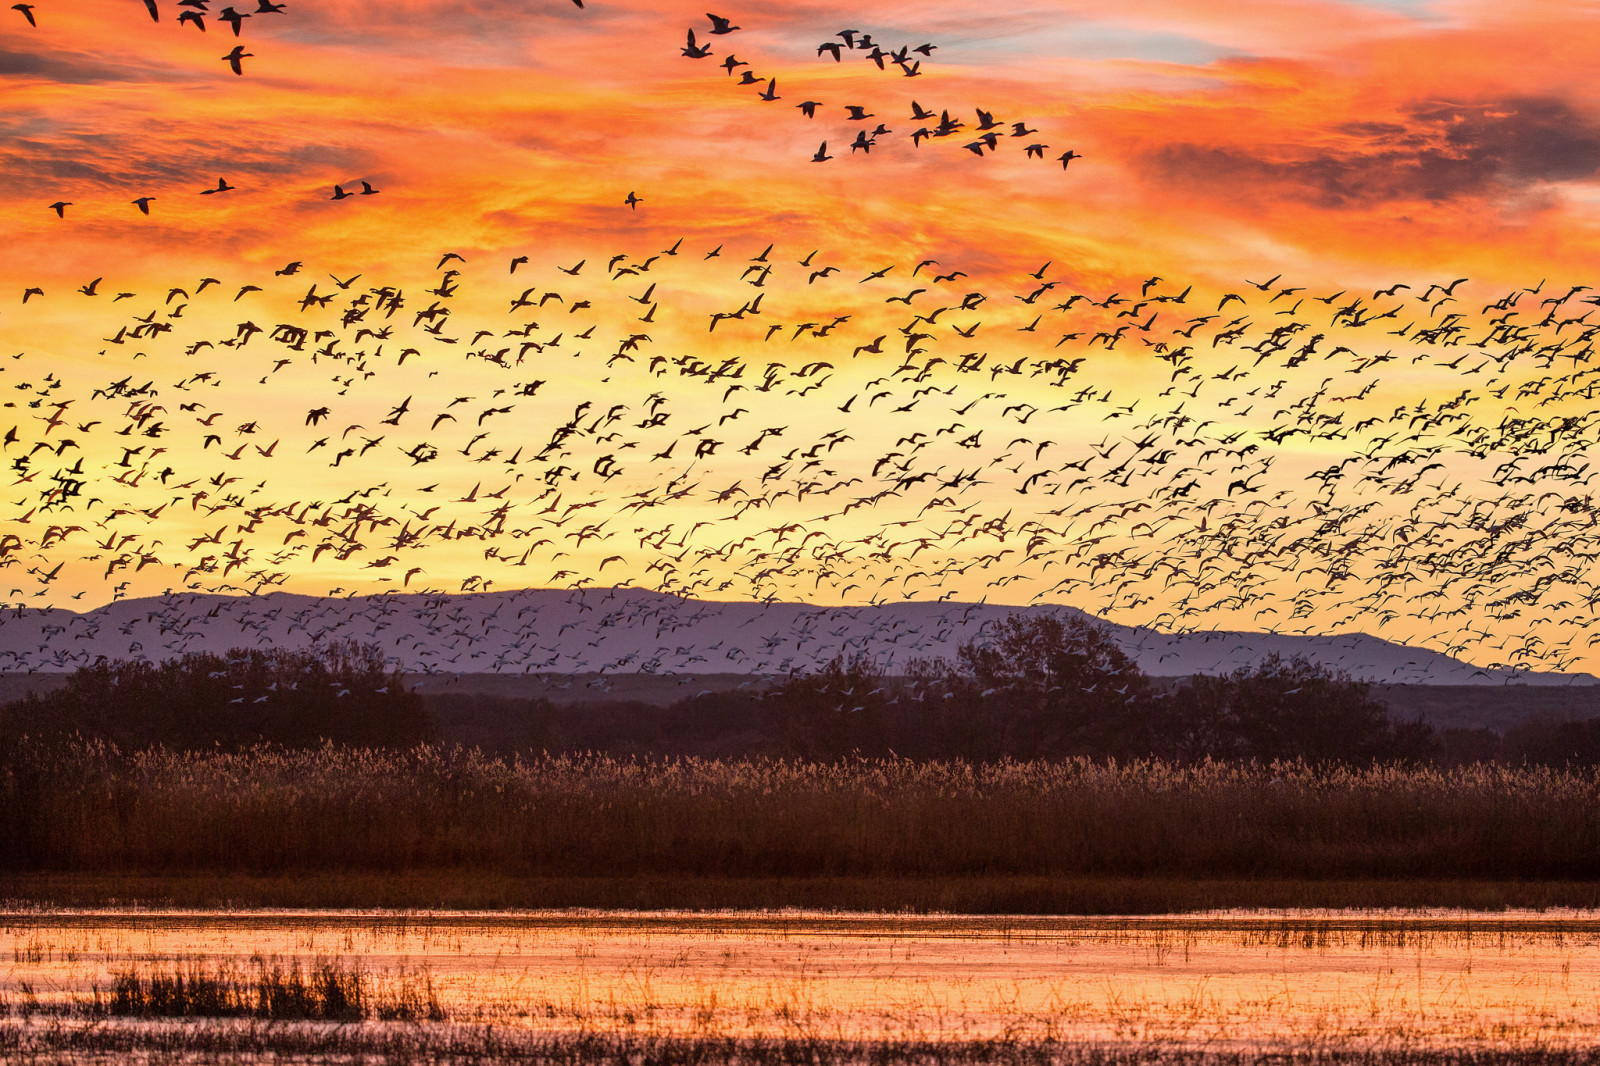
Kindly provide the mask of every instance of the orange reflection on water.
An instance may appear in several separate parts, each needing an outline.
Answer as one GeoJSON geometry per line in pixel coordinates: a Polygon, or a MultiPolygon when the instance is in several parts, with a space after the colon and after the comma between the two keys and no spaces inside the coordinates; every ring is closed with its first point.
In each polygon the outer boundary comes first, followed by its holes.
{"type": "Polygon", "coordinates": [[[333,956],[363,968],[378,986],[426,971],[451,1019],[553,1030],[857,1040],[1051,1039],[1111,1043],[1137,1041],[1212,1048],[1580,1045],[1600,1040],[1600,919],[1579,915],[1237,913],[1161,919],[892,917],[807,914],[627,915],[554,912],[524,914],[250,913],[12,914],[0,918],[0,991],[12,1005],[26,996],[45,1010],[83,1001],[128,964],[160,967],[191,959],[248,965],[252,955],[302,960],[333,956]]]}

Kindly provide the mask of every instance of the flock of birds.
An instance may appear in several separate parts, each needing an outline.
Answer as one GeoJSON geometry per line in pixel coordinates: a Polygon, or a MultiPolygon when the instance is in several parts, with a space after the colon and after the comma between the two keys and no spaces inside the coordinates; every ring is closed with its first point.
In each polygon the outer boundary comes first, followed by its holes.
{"type": "MultiPolygon", "coordinates": [[[[1421,644],[1489,667],[1568,669],[1600,641],[1600,509],[1590,485],[1600,441],[1594,360],[1600,301],[1585,285],[1477,292],[1467,278],[1313,292],[1278,275],[1217,288],[1155,274],[1109,290],[1053,263],[855,262],[817,249],[693,244],[490,262],[445,252],[407,276],[335,273],[292,261],[272,271],[188,277],[163,287],[88,278],[72,287],[31,279],[0,323],[0,334],[23,349],[0,362],[0,462],[10,471],[7,503],[0,507],[0,590],[14,622],[46,617],[38,656],[75,656],[88,637],[49,618],[27,610],[170,591],[191,598],[324,587],[330,597],[384,589],[442,598],[518,586],[574,590],[620,583],[686,601],[1062,602],[1167,633],[1226,626],[1298,634],[1354,629],[1421,644]]],[[[934,44],[888,50],[853,29],[818,47],[819,60],[849,56],[919,77],[934,44]]],[[[211,9],[212,0],[179,0],[179,24],[240,35],[244,19],[286,11],[211,9]]],[[[979,109],[969,151],[997,151],[1003,137],[1044,159],[1047,144],[979,109]]],[[[846,104],[853,154],[893,133],[866,104],[846,104]]],[[[914,102],[910,137],[956,137],[967,123],[914,102]]],[[[717,14],[703,42],[692,30],[683,53],[713,59],[711,43],[740,28],[717,14]]],[[[769,102],[782,97],[731,53],[718,64],[769,102]]],[[[330,200],[376,195],[366,179],[335,184],[330,200]]]]}
{"type": "Polygon", "coordinates": [[[933,258],[860,266],[813,250],[692,248],[681,239],[662,249],[544,262],[520,254],[498,268],[446,252],[422,286],[321,273],[295,261],[261,277],[194,279],[151,294],[90,282],[73,291],[28,285],[26,310],[112,320],[70,360],[55,336],[5,362],[15,421],[0,440],[13,480],[0,545],[12,605],[64,605],[96,588],[95,600],[155,591],[256,593],[325,582],[332,596],[380,589],[457,594],[509,587],[634,585],[679,597],[752,600],[1062,602],[1168,632],[1227,624],[1282,633],[1372,630],[1491,666],[1567,668],[1596,641],[1596,435],[1595,297],[1583,285],[1478,295],[1463,280],[1321,293],[1270,276],[1218,292],[1152,275],[1126,291],[1090,292],[1052,263],[984,278],[933,258]]]}
{"type": "MultiPolygon", "coordinates": [[[[911,55],[929,56],[939,46],[929,43],[886,51],[868,33],[846,28],[835,35],[839,40],[820,43],[816,53],[839,62],[847,49],[886,70],[890,64],[909,77],[919,76],[921,60],[911,55]]],[[[178,0],[178,20],[205,32],[207,16],[228,27],[239,37],[244,20],[254,16],[286,13],[287,6],[274,0],[257,0],[257,9],[243,14],[230,5],[212,13],[212,0],[178,0]]],[[[965,148],[978,156],[999,151],[1001,139],[1030,138],[1039,132],[1022,121],[1001,121],[979,107],[965,148]]],[[[966,122],[953,116],[947,108],[936,113],[913,100],[909,120],[920,125],[908,134],[913,144],[955,136],[968,129],[966,122]]],[[[881,120],[870,128],[861,124],[849,145],[850,154],[867,153],[894,132],[881,120]]],[[[327,199],[334,201],[380,193],[366,178],[336,183],[327,199]]],[[[763,80],[731,52],[717,64],[730,76],[738,72],[740,85],[763,85],[763,80]]],[[[694,59],[713,58],[712,45],[699,42],[692,27],[681,54],[694,59]]],[[[723,37],[742,29],[726,17],[707,12],[711,25],[707,37],[723,37]]],[[[849,104],[842,108],[849,122],[864,124],[879,117],[865,105],[849,104]]],[[[238,45],[224,59],[236,74],[242,74],[242,60],[253,56],[238,45]]],[[[237,190],[225,177],[219,177],[216,185],[197,190],[199,195],[211,196],[237,190]]],[[[143,194],[128,202],[144,216],[150,216],[155,195],[143,194]]],[[[1026,157],[1043,159],[1050,145],[1032,140],[1023,147],[1026,157]]],[[[76,201],[59,199],[45,206],[63,220],[76,201]]],[[[814,119],[824,103],[808,99],[795,105],[809,119],[814,119]]],[[[776,77],[769,77],[758,97],[767,102],[777,101],[776,77]]],[[[12,7],[37,28],[34,4],[18,3],[12,7]]],[[[814,163],[832,161],[825,139],[811,158],[814,163]]],[[[151,18],[159,23],[162,14],[156,0],[143,0],[151,18]]],[[[1065,168],[1082,154],[1070,149],[1055,157],[1065,168]]],[[[633,210],[644,200],[631,190],[623,202],[633,210]]]]}
{"type": "MultiPolygon", "coordinates": [[[[211,10],[212,0],[176,0],[178,11],[176,21],[178,26],[190,25],[200,32],[207,32],[207,17],[230,28],[233,37],[241,37],[244,21],[256,16],[282,14],[287,11],[286,5],[269,0],[256,0],[257,6],[254,10],[241,12],[232,6],[226,6],[215,12],[211,10]]],[[[246,52],[242,45],[236,45],[220,59],[228,65],[234,74],[243,76],[243,59],[254,57],[252,53],[246,52]]],[[[31,27],[37,29],[39,25],[36,14],[38,3],[22,3],[12,4],[12,10],[18,11],[31,27]]],[[[151,21],[161,22],[161,9],[157,0],[142,0],[151,21]]]]}
{"type": "MultiPolygon", "coordinates": [[[[846,51],[876,65],[879,70],[897,69],[905,77],[920,77],[922,60],[911,56],[930,57],[939,46],[929,43],[886,51],[869,33],[847,28],[835,33],[836,40],[821,42],[816,54],[840,63],[846,51]]],[[[976,109],[977,123],[970,131],[974,138],[962,147],[978,156],[998,152],[1002,138],[1030,138],[1040,131],[1021,121],[1003,122],[981,109],[976,109]]],[[[963,120],[953,117],[948,109],[935,112],[912,100],[909,121],[922,124],[909,133],[913,146],[920,146],[923,141],[949,138],[968,128],[963,120]]],[[[728,77],[739,74],[738,86],[759,86],[757,98],[767,103],[779,101],[776,76],[761,76],[731,51],[717,64],[728,77]]],[[[727,17],[707,12],[711,24],[706,42],[697,38],[695,29],[689,27],[681,55],[696,60],[715,58],[709,38],[723,37],[741,29],[727,17]]],[[[854,129],[855,137],[848,143],[851,156],[858,151],[867,154],[894,131],[881,120],[869,128],[866,124],[854,129]]],[[[842,108],[850,122],[865,124],[879,116],[866,108],[873,105],[846,104],[842,108]]],[[[794,105],[808,119],[814,119],[825,103],[808,98],[794,105]]],[[[1023,147],[1026,157],[1043,159],[1050,145],[1034,140],[1023,147]]],[[[824,139],[812,157],[812,162],[822,163],[836,158],[828,153],[828,141],[824,139]]],[[[1055,157],[1065,170],[1072,160],[1082,157],[1074,149],[1055,157]]]]}
{"type": "MultiPolygon", "coordinates": [[[[461,675],[540,675],[554,690],[573,689],[584,674],[583,688],[611,692],[618,674],[675,677],[681,687],[713,674],[751,675],[745,686],[764,676],[816,672],[838,658],[868,657],[887,673],[904,673],[918,661],[957,661],[962,645],[993,641],[998,626],[1017,612],[999,605],[912,602],[830,607],[791,603],[709,602],[627,588],[531,589],[463,595],[433,593],[322,597],[275,593],[258,596],[220,596],[184,591],[112,603],[92,611],[42,610],[0,615],[0,672],[66,672],[109,659],[158,661],[195,653],[226,655],[243,646],[299,651],[346,641],[378,645],[395,668],[414,674],[446,675],[454,685],[461,675]]],[[[1564,677],[1479,670],[1451,659],[1358,635],[1298,638],[1219,632],[1180,635],[1111,627],[1112,637],[1146,674],[1171,677],[1231,672],[1275,654],[1286,660],[1300,655],[1367,681],[1398,684],[1563,683],[1564,677]]],[[[1071,614],[1067,608],[1035,607],[1029,614],[1071,614]]]]}

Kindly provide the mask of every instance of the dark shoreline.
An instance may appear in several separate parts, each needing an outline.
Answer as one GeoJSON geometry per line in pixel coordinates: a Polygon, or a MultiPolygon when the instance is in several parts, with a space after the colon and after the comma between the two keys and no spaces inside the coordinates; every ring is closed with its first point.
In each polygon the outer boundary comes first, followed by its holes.
{"type": "Polygon", "coordinates": [[[1218,879],[1009,876],[896,878],[878,877],[740,878],[676,876],[582,877],[525,877],[473,870],[430,869],[398,872],[304,872],[271,876],[204,873],[173,874],[51,873],[0,874],[0,905],[13,908],[190,908],[208,910],[271,908],[313,909],[498,910],[586,908],[621,911],[808,910],[893,914],[1146,915],[1228,910],[1452,908],[1486,913],[1511,909],[1600,909],[1600,882],[1579,881],[1218,879]]]}
{"type": "Polygon", "coordinates": [[[153,1062],[253,1062],[300,1063],[344,1061],[378,1064],[520,1063],[634,1066],[792,1066],[797,1063],[824,1066],[1159,1066],[1183,1064],[1198,1066],[1494,1066],[1575,1066],[1597,1062],[1600,1053],[1584,1046],[1439,1047],[1381,1040],[1364,1047],[1317,1040],[1222,1048],[1156,1041],[1084,1042],[1067,1040],[979,1039],[852,1040],[802,1034],[781,1037],[683,1036],[585,1031],[542,1032],[484,1025],[390,1023],[377,1025],[271,1023],[236,1026],[205,1021],[130,1026],[31,1024],[0,1020],[0,1056],[41,1066],[73,1066],[134,1056],[153,1062]]]}

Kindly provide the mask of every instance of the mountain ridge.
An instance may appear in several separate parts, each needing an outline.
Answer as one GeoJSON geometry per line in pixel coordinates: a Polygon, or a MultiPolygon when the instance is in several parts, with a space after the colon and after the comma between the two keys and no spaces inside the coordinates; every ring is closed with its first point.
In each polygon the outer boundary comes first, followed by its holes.
{"type": "MultiPolygon", "coordinates": [[[[348,639],[379,644],[394,664],[409,673],[560,673],[781,674],[818,668],[837,656],[868,655],[890,672],[904,670],[913,659],[953,658],[962,643],[984,639],[989,627],[1014,613],[1086,614],[1072,607],[914,601],[864,606],[820,606],[788,602],[729,602],[688,599],[626,586],[595,589],[532,589],[452,594],[391,592],[366,596],[322,597],[280,592],[252,596],[182,593],[119,601],[83,612],[62,608],[12,608],[0,616],[0,673],[67,672],[103,659],[168,659],[192,652],[259,646],[300,649],[321,641],[348,639]]],[[[1486,669],[1436,652],[1360,633],[1303,636],[1228,630],[1170,633],[1102,621],[1143,671],[1155,677],[1226,672],[1253,664],[1271,654],[1303,656],[1371,683],[1426,685],[1591,685],[1600,680],[1591,675],[1486,669]]]]}

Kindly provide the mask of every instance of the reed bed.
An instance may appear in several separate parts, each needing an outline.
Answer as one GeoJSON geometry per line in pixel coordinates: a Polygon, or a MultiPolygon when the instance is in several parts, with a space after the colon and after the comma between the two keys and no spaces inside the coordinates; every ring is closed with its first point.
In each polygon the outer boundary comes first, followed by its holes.
{"type": "Polygon", "coordinates": [[[0,1058],[33,1066],[71,1066],[136,1059],[152,1062],[289,1063],[358,1062],[371,1066],[537,1063],[550,1066],[998,1066],[1591,1066],[1599,1057],[1593,1049],[1548,1047],[1444,1047],[1383,1043],[1358,1048],[1325,1044],[1228,1048],[1200,1048],[1158,1043],[1102,1044],[1021,1040],[853,1041],[804,1036],[764,1039],[707,1036],[667,1037],[621,1033],[544,1033],[484,1026],[336,1026],[177,1024],[146,1026],[35,1026],[0,1023],[0,1058]]]}
{"type": "Polygon", "coordinates": [[[260,749],[236,753],[123,752],[98,742],[21,748],[0,766],[0,869],[64,874],[282,876],[459,870],[506,878],[882,879],[903,878],[1301,879],[1581,882],[1600,880],[1600,773],[1483,765],[1459,769],[1095,761],[970,763],[872,759],[837,762],[669,760],[553,757],[506,760],[428,746],[397,753],[334,747],[300,752],[260,749]]]}
{"type": "Polygon", "coordinates": [[[109,989],[103,996],[97,988],[91,1001],[81,1005],[84,1013],[121,1018],[252,1018],[277,1021],[445,1020],[445,1012],[426,973],[404,973],[393,987],[376,987],[367,971],[336,958],[318,958],[305,968],[297,957],[288,962],[255,956],[246,970],[229,963],[189,957],[170,966],[130,964],[113,972],[109,989]]]}

